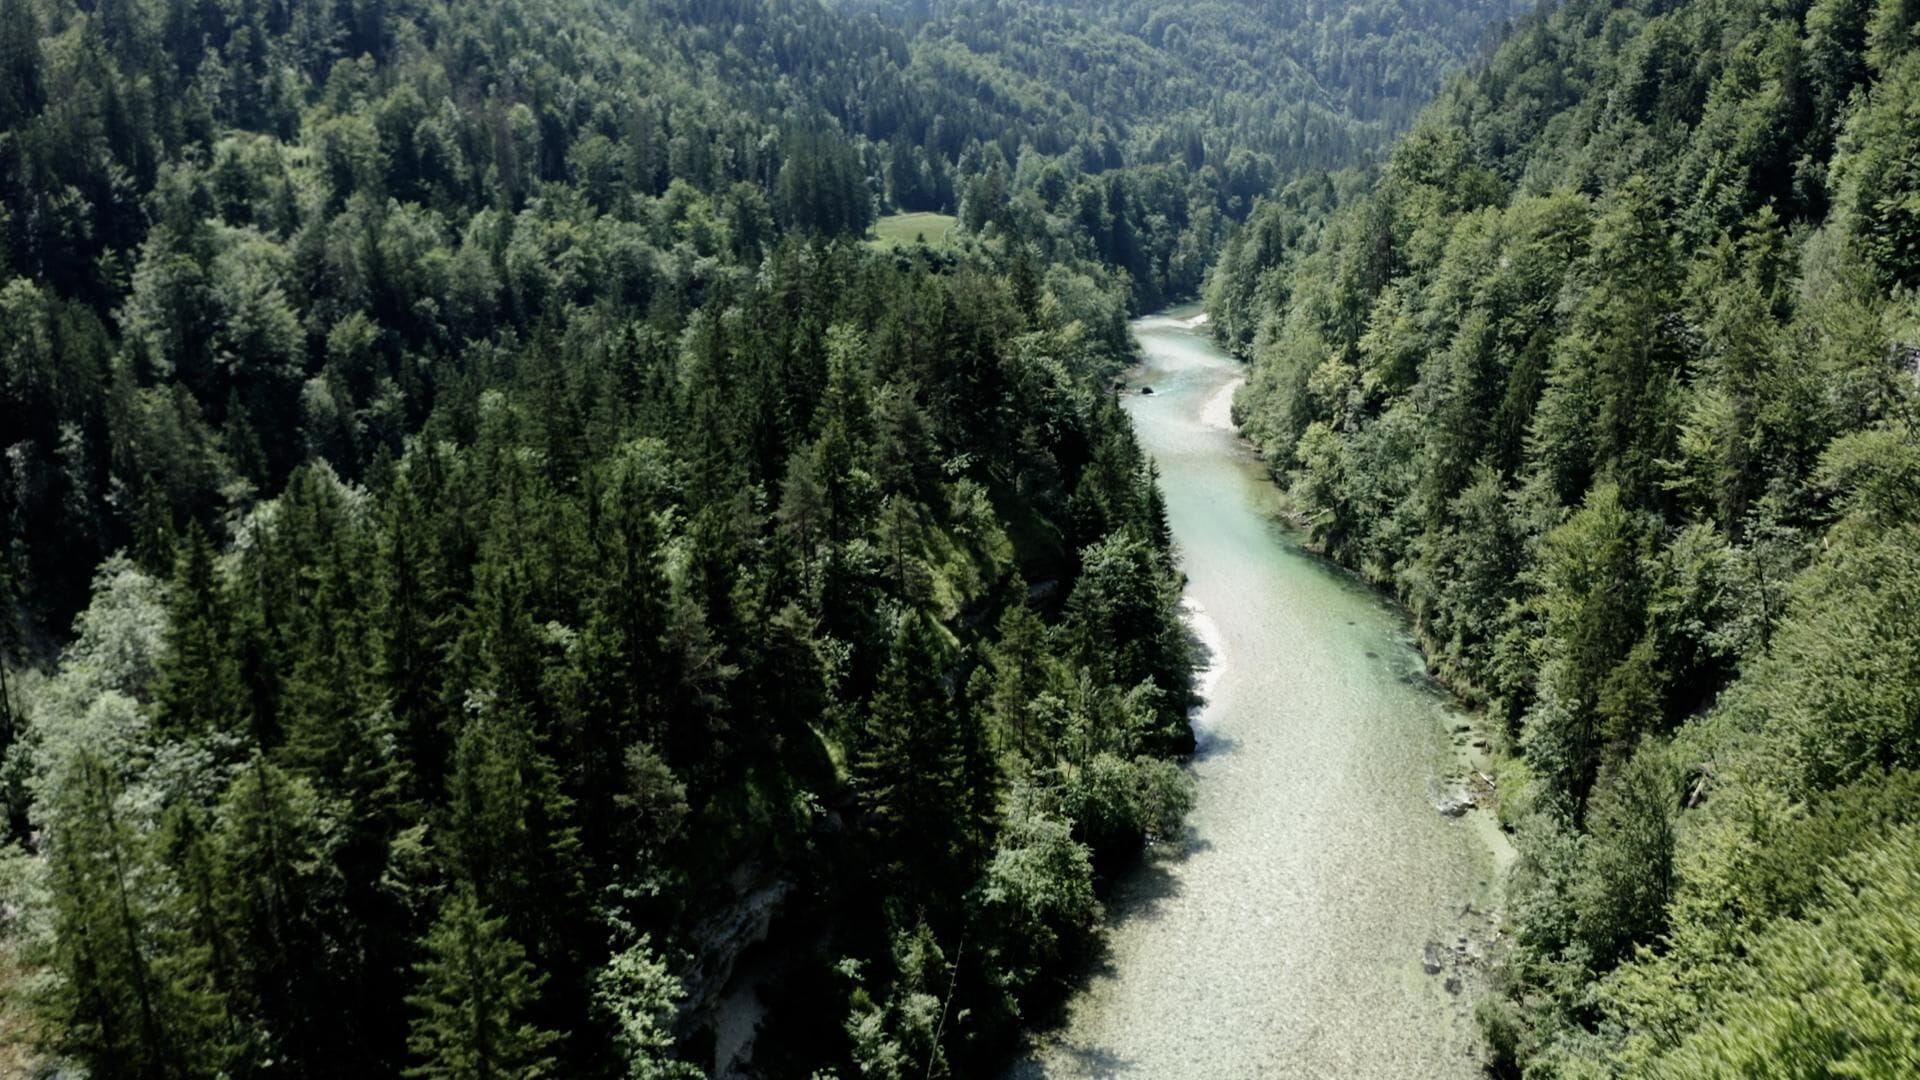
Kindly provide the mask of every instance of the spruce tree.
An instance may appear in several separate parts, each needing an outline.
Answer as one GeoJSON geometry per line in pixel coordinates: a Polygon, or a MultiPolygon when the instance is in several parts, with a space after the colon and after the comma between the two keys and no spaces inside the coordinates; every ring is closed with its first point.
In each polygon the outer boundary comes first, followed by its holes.
{"type": "MultiPolygon", "coordinates": [[[[222,879],[213,842],[200,809],[183,802],[168,809],[162,821],[158,838],[160,854],[176,885],[174,902],[180,928],[193,948],[204,957],[209,989],[225,1004],[237,988],[239,960],[227,922],[226,904],[229,896],[222,879]]],[[[238,1048],[239,1033],[230,1009],[222,1008],[222,1033],[230,1051],[238,1048]]]]}
{"type": "Polygon", "coordinates": [[[177,549],[169,599],[166,648],[159,665],[153,693],[159,722],[170,733],[185,736],[237,733],[248,714],[247,697],[236,656],[232,621],[223,583],[219,579],[215,550],[204,531],[195,523],[177,549]]]}
{"type": "Polygon", "coordinates": [[[964,889],[983,854],[992,795],[976,768],[984,745],[974,724],[956,707],[946,683],[947,658],[939,628],[927,616],[913,611],[902,617],[865,720],[854,765],[855,784],[878,855],[902,890],[924,901],[964,889]]]}
{"type": "Polygon", "coordinates": [[[664,650],[669,586],[659,564],[657,531],[636,483],[624,477],[602,504],[595,541],[599,569],[578,648],[579,674],[573,709],[563,712],[555,739],[578,805],[589,849],[603,851],[613,829],[613,801],[621,788],[624,754],[637,740],[657,740],[665,729],[668,695],[674,671],[664,650]]]}
{"type": "Polygon", "coordinates": [[[1047,687],[1050,675],[1045,625],[1025,602],[1018,602],[1008,608],[998,624],[997,640],[988,654],[988,662],[974,678],[981,680],[983,692],[974,694],[977,702],[992,718],[999,747],[1036,762],[1042,755],[1047,733],[1033,730],[1033,703],[1047,687]]]}
{"type": "Polygon", "coordinates": [[[419,979],[418,990],[406,999],[414,1014],[407,1045],[417,1062],[404,1075],[417,1080],[532,1080],[550,1074],[555,1064],[548,1052],[558,1036],[527,1021],[527,1014],[536,1004],[547,976],[537,973],[522,948],[507,932],[505,919],[491,916],[469,888],[461,887],[447,900],[423,944],[425,957],[414,967],[419,979]]]}
{"type": "Polygon", "coordinates": [[[441,592],[422,501],[411,478],[412,465],[398,471],[383,505],[384,514],[373,575],[374,612],[372,619],[374,684],[397,728],[415,799],[430,797],[442,790],[451,738],[437,690],[436,662],[445,645],[447,619],[440,611],[441,592]]]}
{"type": "Polygon", "coordinates": [[[322,1076],[352,1069],[358,1036],[351,1025],[351,967],[358,959],[354,922],[342,905],[343,882],[336,862],[339,829],[310,784],[257,755],[235,780],[221,804],[215,841],[219,860],[222,916],[237,952],[236,995],[262,1032],[263,1053],[301,1075],[322,1076]]]}
{"type": "Polygon", "coordinates": [[[456,745],[444,834],[458,880],[474,890],[477,901],[509,921],[541,970],[556,979],[544,996],[551,1014],[562,1017],[585,1007],[585,972],[577,966],[577,956],[589,948],[581,849],[573,802],[561,788],[552,760],[537,747],[526,713],[497,696],[474,698],[472,711],[456,745]]]}
{"type": "Polygon", "coordinates": [[[0,24],[9,28],[0,45],[0,130],[16,131],[41,110],[46,99],[40,37],[41,31],[34,4],[26,0],[0,0],[0,24]]]}

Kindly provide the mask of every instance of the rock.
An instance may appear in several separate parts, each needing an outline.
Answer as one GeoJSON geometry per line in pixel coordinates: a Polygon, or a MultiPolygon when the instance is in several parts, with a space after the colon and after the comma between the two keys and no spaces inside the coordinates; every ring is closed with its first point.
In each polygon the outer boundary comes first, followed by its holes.
{"type": "Polygon", "coordinates": [[[1438,975],[1443,969],[1445,965],[1445,948],[1436,942],[1430,942],[1425,946],[1423,960],[1423,969],[1427,975],[1438,975]]]}
{"type": "Polygon", "coordinates": [[[1140,394],[1144,396],[1152,395],[1154,392],[1153,387],[1144,385],[1140,387],[1140,394]]]}
{"type": "Polygon", "coordinates": [[[1456,976],[1450,976],[1445,980],[1444,987],[1449,994],[1457,995],[1462,992],[1463,986],[1461,979],[1456,976]]]}
{"type": "Polygon", "coordinates": [[[777,911],[796,885],[787,879],[761,877],[758,867],[746,866],[734,874],[736,894],[732,901],[712,912],[695,928],[693,964],[682,977],[688,992],[681,1019],[704,1021],[723,998],[740,957],[751,947],[765,941],[777,911]]]}
{"type": "Polygon", "coordinates": [[[1477,797],[1473,791],[1460,785],[1463,779],[1455,774],[1444,777],[1430,777],[1428,783],[1429,801],[1436,811],[1444,816],[1455,818],[1460,817],[1477,805],[1477,797]]]}

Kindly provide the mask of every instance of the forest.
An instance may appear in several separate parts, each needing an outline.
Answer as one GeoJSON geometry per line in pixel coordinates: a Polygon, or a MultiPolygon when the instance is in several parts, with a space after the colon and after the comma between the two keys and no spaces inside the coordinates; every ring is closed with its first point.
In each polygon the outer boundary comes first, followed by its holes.
{"type": "Polygon", "coordinates": [[[1916,771],[1920,766],[1920,301],[1920,11],[1900,0],[1568,0],[1519,21],[1496,52],[1450,83],[1375,174],[1301,178],[1282,186],[1227,243],[1207,291],[1217,335],[1252,365],[1235,408],[1317,546],[1402,599],[1437,670],[1499,729],[1498,814],[1517,842],[1500,987],[1479,1011],[1500,1074],[1535,1077],[1910,1076],[1919,1060],[1916,771]]]}
{"type": "MultiPolygon", "coordinates": [[[[1269,2],[820,4],[812,0],[0,0],[0,1072],[104,1077],[676,1077],[731,1066],[749,1040],[759,1076],[953,1076],[992,1068],[1095,950],[1107,882],[1189,805],[1191,657],[1177,611],[1179,579],[1154,476],[1111,392],[1131,354],[1126,316],[1193,293],[1265,193],[1316,168],[1366,163],[1510,9],[1373,0],[1305,12],[1269,2]],[[862,244],[877,217],[909,210],[955,214],[953,243],[862,244]]],[[[1835,475],[1882,476],[1876,442],[1835,475]]]]}

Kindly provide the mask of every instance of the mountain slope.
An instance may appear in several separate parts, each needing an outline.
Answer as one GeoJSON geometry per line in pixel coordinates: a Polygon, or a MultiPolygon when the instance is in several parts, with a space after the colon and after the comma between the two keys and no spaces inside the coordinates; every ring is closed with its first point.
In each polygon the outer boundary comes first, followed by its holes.
{"type": "MultiPolygon", "coordinates": [[[[0,0],[0,797],[8,852],[0,862],[0,1031],[28,1033],[42,1065],[101,1076],[682,1075],[752,1059],[766,1075],[971,1075],[989,1069],[1097,940],[1100,884],[1185,807],[1189,665],[1159,493],[1109,388],[1129,354],[1126,312],[1195,288],[1222,233],[1290,163],[1300,116],[1267,112],[1294,76],[1238,70],[1232,100],[1195,93],[1211,72],[1102,20],[1018,5],[965,46],[910,22],[805,2],[0,0]],[[937,245],[862,243],[882,212],[954,210],[963,226],[937,245]],[[1100,69],[1058,88],[1040,58],[1067,34],[1100,69]],[[1156,119],[1156,87],[1184,95],[1179,123],[1156,119]]],[[[1344,131],[1345,114],[1315,103],[1313,123],[1344,131]]]]}
{"type": "Polygon", "coordinates": [[[1911,6],[1893,1],[1607,3],[1570,2],[1520,25],[1487,63],[1454,82],[1397,148],[1379,181],[1348,199],[1299,183],[1269,203],[1224,251],[1209,299],[1223,337],[1254,363],[1237,413],[1281,476],[1314,540],[1402,596],[1445,678],[1489,707],[1508,735],[1500,808],[1519,841],[1504,995],[1484,1017],[1509,1066],[1539,1075],[1817,1075],[1844,1067],[1893,1076],[1912,1063],[1914,1025],[1902,989],[1917,973],[1899,906],[1915,849],[1907,798],[1920,757],[1920,672],[1913,659],[1920,439],[1915,430],[1920,314],[1916,307],[1920,57],[1911,6]]]}

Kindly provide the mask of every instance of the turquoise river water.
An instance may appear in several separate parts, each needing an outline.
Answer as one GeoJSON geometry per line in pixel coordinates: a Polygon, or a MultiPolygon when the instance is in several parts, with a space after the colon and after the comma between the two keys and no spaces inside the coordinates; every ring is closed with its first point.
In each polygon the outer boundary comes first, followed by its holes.
{"type": "Polygon", "coordinates": [[[1480,1052],[1471,1015],[1494,890],[1496,836],[1484,809],[1453,818],[1440,812],[1469,762],[1456,732],[1463,720],[1429,681],[1403,617],[1362,583],[1304,551],[1279,516],[1279,496],[1251,448],[1231,429],[1230,404],[1242,367],[1215,347],[1188,311],[1139,320],[1133,328],[1145,354],[1125,398],[1139,437],[1158,464],[1170,520],[1188,582],[1185,596],[1194,633],[1213,655],[1200,680],[1208,703],[1196,714],[1198,802],[1184,838],[1158,845],[1110,897],[1107,955],[1069,1002],[1059,1027],[1038,1037],[1011,1077],[1253,1078],[1260,1077],[1444,1078],[1477,1076],[1480,1052]]]}

